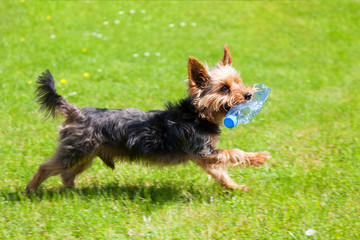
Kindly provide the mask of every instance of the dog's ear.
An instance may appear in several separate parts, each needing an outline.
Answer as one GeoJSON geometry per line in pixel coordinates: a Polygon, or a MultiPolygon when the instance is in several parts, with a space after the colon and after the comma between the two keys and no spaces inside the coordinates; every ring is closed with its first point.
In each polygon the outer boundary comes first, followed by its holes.
{"type": "Polygon", "coordinates": [[[228,46],[227,43],[224,47],[224,55],[221,61],[221,62],[223,66],[227,65],[231,66],[232,64],[232,60],[230,51],[228,46]]]}
{"type": "Polygon", "coordinates": [[[203,89],[207,84],[210,78],[210,77],[206,69],[197,59],[193,57],[189,57],[188,66],[189,89],[195,89],[193,88],[199,89],[203,89]]]}

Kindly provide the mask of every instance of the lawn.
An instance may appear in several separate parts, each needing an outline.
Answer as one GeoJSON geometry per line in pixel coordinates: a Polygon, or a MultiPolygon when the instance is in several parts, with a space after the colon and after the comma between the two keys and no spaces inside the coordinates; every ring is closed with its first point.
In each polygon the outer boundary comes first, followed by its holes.
{"type": "Polygon", "coordinates": [[[16,1],[0,1],[1,17],[0,120],[0,239],[360,239],[360,113],[360,34],[359,1],[161,1],[16,1]],[[77,179],[77,189],[64,191],[59,176],[48,179],[35,194],[23,197],[22,192],[40,164],[53,153],[57,143],[56,127],[63,119],[45,121],[34,101],[35,80],[44,69],[50,69],[55,77],[58,92],[79,107],[93,106],[111,108],[137,107],[145,111],[163,108],[166,101],[174,101],[186,96],[187,58],[193,56],[212,66],[222,58],[224,44],[229,44],[233,59],[233,66],[240,71],[245,84],[264,83],[273,89],[262,111],[248,124],[229,129],[223,127],[219,148],[238,148],[248,151],[268,150],[273,158],[260,168],[230,169],[230,175],[234,180],[251,188],[250,192],[229,191],[219,186],[203,171],[193,164],[167,168],[148,167],[139,165],[120,164],[112,171],[97,158],[92,167],[77,179]],[[309,228],[316,231],[311,237],[304,234],[309,228]]]}

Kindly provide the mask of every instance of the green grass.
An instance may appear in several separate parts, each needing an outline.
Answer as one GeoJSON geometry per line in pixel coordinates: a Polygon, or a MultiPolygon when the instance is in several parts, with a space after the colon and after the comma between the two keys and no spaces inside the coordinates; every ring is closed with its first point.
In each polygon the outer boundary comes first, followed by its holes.
{"type": "Polygon", "coordinates": [[[227,2],[205,1],[186,2],[88,1],[1,1],[0,130],[0,239],[264,239],[360,239],[359,223],[360,201],[360,135],[360,64],[359,1],[241,1],[227,2]],[[231,130],[223,128],[220,144],[221,148],[238,148],[248,151],[268,150],[273,157],[264,167],[230,170],[230,175],[239,183],[247,184],[252,190],[247,193],[227,191],[219,186],[194,164],[163,169],[123,164],[112,171],[96,159],[94,166],[78,177],[76,190],[63,190],[59,176],[51,178],[44,183],[36,194],[26,197],[20,195],[40,164],[52,154],[57,143],[57,133],[55,129],[62,119],[44,121],[33,100],[34,82],[39,74],[47,68],[55,75],[58,92],[80,107],[91,106],[112,108],[135,107],[145,110],[161,108],[167,100],[176,100],[186,95],[185,86],[187,57],[191,55],[212,65],[221,59],[223,47],[228,42],[235,68],[239,69],[246,84],[263,83],[272,88],[271,96],[261,113],[249,124],[231,130]],[[306,237],[305,231],[311,228],[317,231],[312,237],[306,237]],[[67,79],[67,84],[61,84],[59,79],[67,79]],[[101,38],[91,35],[101,33],[101,38]]]}

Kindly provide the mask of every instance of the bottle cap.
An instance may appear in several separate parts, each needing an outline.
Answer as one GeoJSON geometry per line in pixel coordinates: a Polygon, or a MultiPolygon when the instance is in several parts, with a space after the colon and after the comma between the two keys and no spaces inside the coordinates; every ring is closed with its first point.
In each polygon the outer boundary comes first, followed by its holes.
{"type": "Polygon", "coordinates": [[[238,123],[238,119],[235,116],[231,115],[229,116],[227,116],[224,120],[224,124],[227,128],[231,128],[235,127],[238,123]]]}

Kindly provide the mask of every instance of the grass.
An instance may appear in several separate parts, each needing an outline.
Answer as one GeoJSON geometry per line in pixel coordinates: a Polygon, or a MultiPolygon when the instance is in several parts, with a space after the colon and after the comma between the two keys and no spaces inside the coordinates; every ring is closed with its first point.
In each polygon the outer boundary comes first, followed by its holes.
{"type": "Polygon", "coordinates": [[[238,1],[234,2],[200,1],[191,2],[79,1],[1,1],[0,7],[3,11],[1,16],[0,117],[0,239],[294,239],[359,239],[360,183],[359,115],[360,67],[359,1],[238,1]],[[99,160],[77,180],[77,189],[64,191],[58,177],[48,179],[35,194],[25,198],[21,193],[39,165],[52,154],[56,145],[57,134],[55,128],[62,119],[44,121],[33,101],[36,77],[47,68],[55,75],[58,92],[80,107],[93,106],[112,108],[135,107],[145,110],[161,108],[167,100],[175,100],[185,96],[185,86],[187,57],[191,55],[212,65],[221,60],[224,43],[229,43],[235,68],[239,69],[246,84],[263,83],[272,88],[272,93],[262,112],[249,124],[229,130],[224,128],[220,143],[221,148],[240,148],[247,151],[269,150],[273,157],[264,167],[229,171],[237,182],[247,184],[251,189],[249,193],[231,192],[223,189],[193,164],[163,169],[135,165],[121,164],[113,171],[105,167],[99,160]],[[305,236],[305,231],[310,228],[317,231],[312,237],[305,236]],[[67,84],[59,83],[61,79],[67,79],[67,84]]]}

